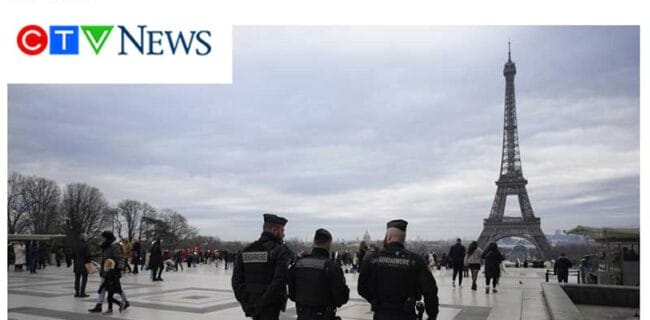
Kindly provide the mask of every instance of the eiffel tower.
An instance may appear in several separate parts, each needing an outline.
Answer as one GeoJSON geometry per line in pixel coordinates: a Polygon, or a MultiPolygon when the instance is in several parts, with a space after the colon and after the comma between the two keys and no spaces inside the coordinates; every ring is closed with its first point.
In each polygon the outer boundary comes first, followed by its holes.
{"type": "Polygon", "coordinates": [[[484,227],[477,244],[484,249],[488,243],[495,242],[500,239],[511,236],[524,238],[535,245],[544,260],[551,258],[550,245],[540,226],[540,218],[535,217],[526,188],[527,181],[523,176],[519,149],[516,110],[514,80],[516,72],[515,63],[511,60],[510,43],[508,41],[508,60],[505,64],[503,73],[506,80],[505,96],[504,127],[502,156],[499,180],[496,181],[497,189],[489,217],[484,220],[484,227]],[[517,195],[521,213],[521,217],[504,217],[506,198],[510,195],[517,195]]]}

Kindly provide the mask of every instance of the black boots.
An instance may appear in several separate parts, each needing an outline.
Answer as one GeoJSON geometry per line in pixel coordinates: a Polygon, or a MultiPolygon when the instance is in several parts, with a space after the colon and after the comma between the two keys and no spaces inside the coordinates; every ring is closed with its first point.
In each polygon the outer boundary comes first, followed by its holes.
{"type": "Polygon", "coordinates": [[[97,305],[93,308],[88,310],[89,312],[94,313],[98,313],[102,311],[102,305],[100,302],[99,304],[95,304],[97,305]]]}

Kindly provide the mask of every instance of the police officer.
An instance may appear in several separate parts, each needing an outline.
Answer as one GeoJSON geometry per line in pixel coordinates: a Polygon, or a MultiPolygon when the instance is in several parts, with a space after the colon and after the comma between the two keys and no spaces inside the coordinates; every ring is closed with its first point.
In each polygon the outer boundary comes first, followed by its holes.
{"type": "Polygon", "coordinates": [[[423,296],[426,311],[430,319],[437,319],[438,307],[437,285],[431,273],[420,256],[405,249],[404,244],[406,236],[407,221],[402,220],[393,220],[387,223],[387,230],[383,250],[372,252],[370,257],[363,261],[358,280],[358,293],[371,304],[375,320],[389,319],[394,320],[411,320],[416,319],[416,303],[423,296]]]}
{"type": "Polygon", "coordinates": [[[283,244],[284,228],[288,220],[273,214],[263,214],[264,220],[263,231],[260,238],[243,249],[236,259],[232,277],[232,285],[235,296],[241,305],[247,317],[251,317],[255,320],[278,320],[280,311],[285,311],[287,299],[287,271],[289,263],[293,257],[293,253],[283,244]]]}
{"type": "Polygon", "coordinates": [[[329,252],[331,248],[332,238],[331,233],[324,229],[318,229],[315,233],[312,252],[298,259],[289,269],[289,298],[296,302],[298,320],[336,320],[336,309],[349,301],[349,292],[342,269],[333,261],[329,259],[329,252]]]}

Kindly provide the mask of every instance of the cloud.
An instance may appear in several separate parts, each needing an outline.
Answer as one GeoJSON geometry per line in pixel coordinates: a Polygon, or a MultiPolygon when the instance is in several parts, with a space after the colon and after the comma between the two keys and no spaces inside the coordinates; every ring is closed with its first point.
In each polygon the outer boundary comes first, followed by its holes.
{"type": "Polygon", "coordinates": [[[252,239],[258,235],[261,212],[276,211],[289,217],[289,236],[310,238],[315,227],[326,226],[338,237],[353,239],[368,229],[374,238],[380,238],[387,219],[400,217],[410,220],[409,236],[430,239],[477,236],[489,212],[496,188],[502,141],[504,82],[501,69],[505,58],[504,41],[513,36],[513,56],[518,68],[516,83],[522,163],[532,204],[546,232],[566,228],[566,224],[639,225],[639,84],[638,27],[452,27],[448,28],[284,27],[244,27],[235,29],[233,84],[212,86],[42,85],[9,85],[9,170],[49,177],[62,184],[83,181],[100,188],[112,204],[129,197],[183,212],[203,233],[217,235],[225,239],[252,239]]]}

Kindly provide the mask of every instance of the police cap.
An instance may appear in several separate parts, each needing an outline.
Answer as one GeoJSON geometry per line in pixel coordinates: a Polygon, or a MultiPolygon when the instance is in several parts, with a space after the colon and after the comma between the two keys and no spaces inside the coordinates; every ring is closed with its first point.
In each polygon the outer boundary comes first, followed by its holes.
{"type": "Polygon", "coordinates": [[[330,232],[325,229],[321,228],[315,231],[314,242],[322,243],[323,242],[327,242],[332,240],[332,236],[330,232]]]}
{"type": "Polygon", "coordinates": [[[264,223],[275,224],[285,226],[288,221],[286,218],[278,216],[274,214],[268,213],[264,213],[266,214],[263,214],[264,219],[264,223]]]}
{"type": "Polygon", "coordinates": [[[395,219],[397,220],[392,220],[387,223],[387,228],[395,228],[399,229],[403,231],[406,231],[407,226],[408,222],[404,220],[400,219],[395,219]]]}

